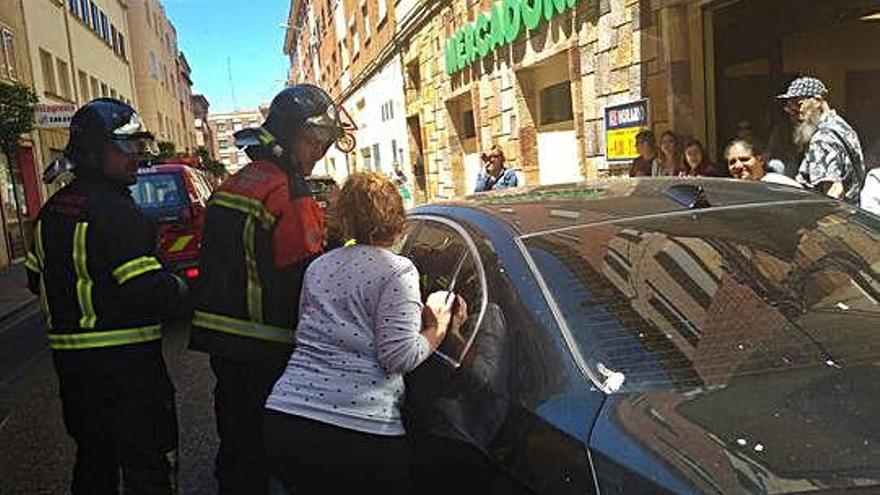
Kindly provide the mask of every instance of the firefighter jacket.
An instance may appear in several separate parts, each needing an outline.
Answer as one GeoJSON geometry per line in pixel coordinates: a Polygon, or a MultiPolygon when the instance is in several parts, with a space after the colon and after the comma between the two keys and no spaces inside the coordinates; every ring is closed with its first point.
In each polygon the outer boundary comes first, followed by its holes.
{"type": "Polygon", "coordinates": [[[213,194],[208,204],[200,254],[200,274],[196,291],[196,306],[192,323],[191,348],[215,355],[273,366],[286,363],[294,343],[294,332],[297,322],[300,289],[306,265],[322,251],[324,220],[323,213],[311,196],[303,178],[288,172],[270,161],[255,161],[224,182],[213,194]]]}
{"type": "Polygon", "coordinates": [[[183,295],[179,282],[166,271],[155,256],[156,242],[155,226],[137,208],[127,187],[100,177],[90,177],[76,180],[53,195],[40,211],[35,227],[33,248],[27,254],[26,266],[31,290],[40,295],[40,302],[47,321],[49,344],[54,351],[108,350],[111,355],[123,347],[127,356],[140,351],[154,353],[161,350],[161,321],[181,306],[183,295]]]}

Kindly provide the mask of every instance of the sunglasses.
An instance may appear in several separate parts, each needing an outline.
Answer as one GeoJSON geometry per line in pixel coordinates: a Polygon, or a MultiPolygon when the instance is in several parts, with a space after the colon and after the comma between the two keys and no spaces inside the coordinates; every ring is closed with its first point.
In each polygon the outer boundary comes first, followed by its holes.
{"type": "Polygon", "coordinates": [[[734,157],[729,159],[728,162],[729,165],[733,165],[737,163],[738,162],[743,163],[747,163],[752,160],[755,156],[751,156],[747,157],[734,157]]]}

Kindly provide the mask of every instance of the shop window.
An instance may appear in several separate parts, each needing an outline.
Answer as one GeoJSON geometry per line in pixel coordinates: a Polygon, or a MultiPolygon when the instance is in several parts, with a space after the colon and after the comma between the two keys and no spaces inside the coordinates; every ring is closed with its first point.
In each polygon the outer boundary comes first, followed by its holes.
{"type": "Polygon", "coordinates": [[[0,75],[11,80],[17,80],[15,45],[14,44],[14,36],[12,31],[4,28],[5,29],[0,30],[0,42],[2,42],[2,59],[0,59],[0,75]]]}
{"type": "Polygon", "coordinates": [[[476,137],[476,130],[475,125],[474,114],[473,110],[467,110],[462,113],[462,137],[466,139],[476,137]]]}
{"type": "Polygon", "coordinates": [[[57,94],[58,89],[56,83],[54,68],[52,56],[47,52],[40,48],[39,53],[41,66],[43,77],[44,90],[48,93],[53,94],[57,94]]]}
{"type": "Polygon", "coordinates": [[[572,106],[570,82],[566,81],[543,89],[540,93],[540,124],[551,124],[570,121],[573,120],[573,111],[572,106]]]}

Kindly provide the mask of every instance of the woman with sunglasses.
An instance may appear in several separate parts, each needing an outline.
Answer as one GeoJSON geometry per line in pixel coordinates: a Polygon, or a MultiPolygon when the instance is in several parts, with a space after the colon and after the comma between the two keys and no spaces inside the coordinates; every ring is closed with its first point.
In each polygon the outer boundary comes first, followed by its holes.
{"type": "Polygon", "coordinates": [[[768,171],[764,148],[756,140],[749,138],[739,138],[734,140],[726,146],[725,156],[731,177],[738,179],[769,182],[798,188],[802,187],[798,182],[782,174],[768,171]]]}

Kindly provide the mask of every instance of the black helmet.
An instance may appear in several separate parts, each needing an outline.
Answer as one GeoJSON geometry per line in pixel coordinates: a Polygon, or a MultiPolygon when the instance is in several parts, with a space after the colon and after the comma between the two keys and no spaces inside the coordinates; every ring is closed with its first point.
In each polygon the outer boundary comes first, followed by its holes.
{"type": "Polygon", "coordinates": [[[272,135],[277,143],[285,150],[289,151],[293,144],[293,138],[301,132],[309,133],[312,137],[325,143],[325,152],[334,143],[345,136],[345,127],[342,122],[336,106],[331,98],[325,91],[318,87],[310,84],[298,84],[284,89],[274,98],[270,106],[268,115],[262,127],[272,135]]]}
{"type": "Polygon", "coordinates": [[[124,153],[138,155],[157,155],[153,134],[144,131],[140,118],[132,107],[118,100],[110,98],[98,98],[84,105],[73,115],[70,125],[70,137],[63,156],[52,162],[43,173],[43,181],[49,184],[60,176],[71,171],[78,175],[100,169],[99,156],[106,143],[113,143],[124,153]]]}
{"type": "Polygon", "coordinates": [[[70,125],[70,138],[65,153],[70,159],[88,161],[88,154],[99,153],[105,144],[109,142],[115,144],[125,153],[143,155],[155,155],[156,151],[153,134],[145,131],[138,115],[132,107],[118,100],[110,98],[98,98],[81,107],[73,116],[70,125]]]}

